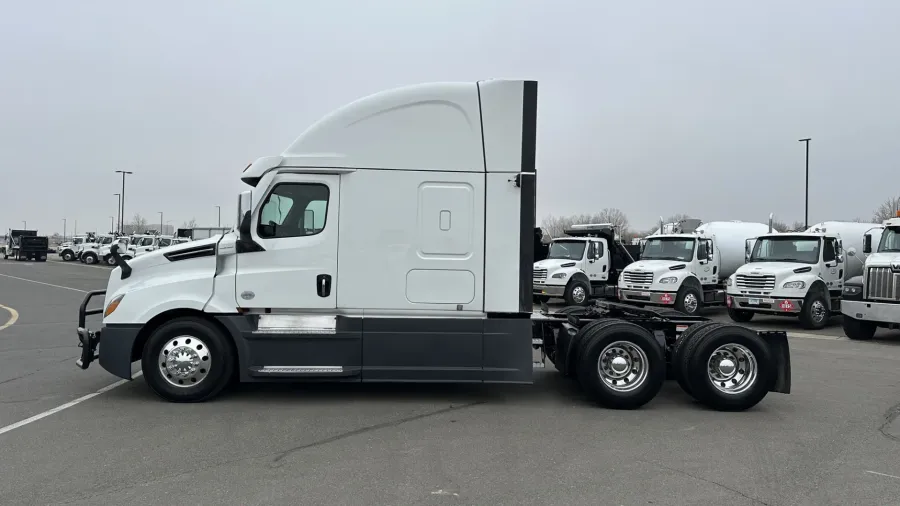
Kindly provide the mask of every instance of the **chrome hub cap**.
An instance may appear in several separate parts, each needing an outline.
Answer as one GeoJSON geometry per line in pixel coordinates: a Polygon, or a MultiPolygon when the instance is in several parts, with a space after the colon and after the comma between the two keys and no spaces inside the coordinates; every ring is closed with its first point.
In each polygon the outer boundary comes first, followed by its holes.
{"type": "Polygon", "coordinates": [[[717,390],[726,394],[740,394],[751,388],[756,381],[758,370],[757,362],[752,352],[747,348],[738,344],[728,344],[719,347],[712,353],[708,362],[708,378],[717,390]]]}
{"type": "Polygon", "coordinates": [[[827,312],[824,304],[821,301],[817,300],[812,303],[811,308],[811,315],[814,321],[819,322],[824,320],[827,312]]]}
{"type": "Polygon", "coordinates": [[[698,308],[699,301],[693,293],[689,293],[685,295],[683,304],[686,311],[691,314],[695,312],[698,308]]]}
{"type": "Polygon", "coordinates": [[[644,351],[633,343],[626,341],[617,341],[606,346],[599,356],[597,369],[600,377],[607,387],[615,391],[622,392],[632,391],[641,386],[648,376],[648,360],[644,351]]]}
{"type": "Polygon", "coordinates": [[[572,296],[573,300],[577,303],[583,303],[586,298],[586,291],[582,286],[578,286],[573,289],[572,296]]]}
{"type": "Polygon", "coordinates": [[[208,376],[211,359],[208,347],[202,340],[192,336],[178,336],[168,341],[163,347],[159,354],[158,361],[162,377],[170,384],[177,387],[187,387],[195,385],[201,382],[208,376]]]}

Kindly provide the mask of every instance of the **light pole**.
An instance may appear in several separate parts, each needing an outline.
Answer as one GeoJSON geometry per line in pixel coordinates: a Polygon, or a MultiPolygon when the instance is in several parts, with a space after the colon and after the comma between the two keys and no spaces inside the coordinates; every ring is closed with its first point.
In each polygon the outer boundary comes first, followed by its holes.
{"type": "Polygon", "coordinates": [[[121,234],[123,231],[122,232],[121,212],[121,193],[114,193],[114,195],[118,197],[117,204],[117,213],[116,215],[119,220],[118,232],[121,234]]]}
{"type": "Polygon", "coordinates": [[[806,151],[805,174],[805,219],[804,224],[805,229],[808,228],[808,207],[809,193],[808,189],[809,185],[809,143],[811,140],[811,138],[805,138],[798,141],[806,143],[806,151]]]}
{"type": "Polygon", "coordinates": [[[123,227],[124,217],[125,191],[125,178],[126,174],[134,174],[130,171],[118,170],[114,171],[122,174],[122,180],[121,201],[121,205],[120,228],[123,227]]]}
{"type": "Polygon", "coordinates": [[[27,229],[27,221],[23,220],[23,229],[27,229]]]}
{"type": "Polygon", "coordinates": [[[63,242],[65,242],[66,238],[66,223],[67,223],[65,218],[62,219],[64,226],[64,231],[63,238],[63,242]]]}
{"type": "Polygon", "coordinates": [[[218,209],[218,227],[221,227],[221,206],[216,205],[215,207],[218,209]]]}
{"type": "Polygon", "coordinates": [[[77,235],[77,220],[78,219],[74,220],[74,225],[73,236],[77,235]]]}
{"type": "Polygon", "coordinates": [[[162,213],[161,211],[157,213],[160,215],[160,226],[159,233],[161,234],[165,233],[163,231],[163,211],[162,213]]]}
{"type": "Polygon", "coordinates": [[[115,231],[114,217],[112,216],[110,216],[111,224],[110,229],[111,233],[115,234],[116,230],[115,231]]]}

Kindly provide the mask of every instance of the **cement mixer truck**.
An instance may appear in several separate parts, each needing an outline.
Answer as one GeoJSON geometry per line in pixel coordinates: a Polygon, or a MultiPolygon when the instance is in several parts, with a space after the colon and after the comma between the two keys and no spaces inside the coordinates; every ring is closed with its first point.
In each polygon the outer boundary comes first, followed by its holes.
{"type": "Polygon", "coordinates": [[[660,229],[643,241],[640,260],[625,267],[618,281],[618,297],[622,302],[639,305],[669,306],[689,315],[695,315],[705,306],[720,306],[726,303],[725,280],[735,272],[745,261],[745,245],[747,240],[772,231],[771,224],[731,221],[719,221],[704,223],[695,219],[688,219],[674,227],[661,223],[660,229]]]}
{"type": "Polygon", "coordinates": [[[841,312],[840,304],[844,282],[850,278],[861,275],[866,255],[863,251],[863,237],[868,233],[881,234],[880,224],[830,221],[816,224],[799,233],[765,234],[747,242],[745,253],[748,261],[727,280],[727,302],[729,315],[735,322],[748,322],[757,314],[798,317],[803,327],[809,329],[820,329],[826,326],[830,317],[841,312]]]}

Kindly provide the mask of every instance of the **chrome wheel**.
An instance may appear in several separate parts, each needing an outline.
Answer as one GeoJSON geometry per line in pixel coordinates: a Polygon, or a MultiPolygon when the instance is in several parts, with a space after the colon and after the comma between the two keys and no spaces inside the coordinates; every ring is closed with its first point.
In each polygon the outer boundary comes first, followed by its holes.
{"type": "Polygon", "coordinates": [[[62,257],[64,261],[70,261],[73,259],[73,255],[71,253],[67,252],[65,253],[64,253],[62,257]]]}
{"type": "Polygon", "coordinates": [[[747,348],[738,344],[728,344],[719,347],[712,353],[708,361],[708,377],[713,386],[722,393],[734,395],[742,393],[751,388],[757,379],[758,367],[754,354],[747,348]]]}
{"type": "Polygon", "coordinates": [[[586,299],[587,296],[586,291],[583,286],[576,286],[572,292],[572,297],[573,301],[579,304],[583,303],[586,299]]]}
{"type": "Polygon", "coordinates": [[[699,302],[696,296],[692,293],[687,293],[684,298],[683,305],[687,313],[692,314],[696,312],[699,306],[699,302]]]}
{"type": "Polygon", "coordinates": [[[89,255],[85,257],[84,256],[85,263],[89,264],[90,265],[95,263],[95,259],[93,255],[89,255]]]}
{"type": "Polygon", "coordinates": [[[810,309],[812,320],[817,323],[824,321],[827,315],[827,310],[824,303],[819,300],[815,300],[811,305],[810,309]]]}
{"type": "Polygon", "coordinates": [[[599,356],[597,366],[598,374],[607,387],[618,392],[629,392],[641,387],[648,375],[648,361],[647,356],[643,350],[632,342],[624,341],[616,341],[605,347],[599,356]]]}
{"type": "Polygon", "coordinates": [[[184,335],[170,339],[163,347],[158,356],[158,360],[161,376],[170,384],[177,387],[189,387],[200,383],[208,376],[211,363],[210,351],[205,343],[196,337],[184,335]]]}
{"type": "Polygon", "coordinates": [[[107,264],[111,266],[115,266],[116,264],[116,263],[115,259],[111,256],[110,255],[107,259],[107,264]]]}

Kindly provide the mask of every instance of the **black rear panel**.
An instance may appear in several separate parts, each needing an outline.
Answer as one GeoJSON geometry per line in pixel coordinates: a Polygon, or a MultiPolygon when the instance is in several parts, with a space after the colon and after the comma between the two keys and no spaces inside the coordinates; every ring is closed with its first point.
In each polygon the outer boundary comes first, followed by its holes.
{"type": "Polygon", "coordinates": [[[532,284],[533,280],[534,249],[536,218],[536,131],[537,101],[537,81],[525,81],[523,91],[521,171],[520,176],[521,197],[520,214],[520,258],[519,311],[531,313],[533,306],[532,284]]]}

